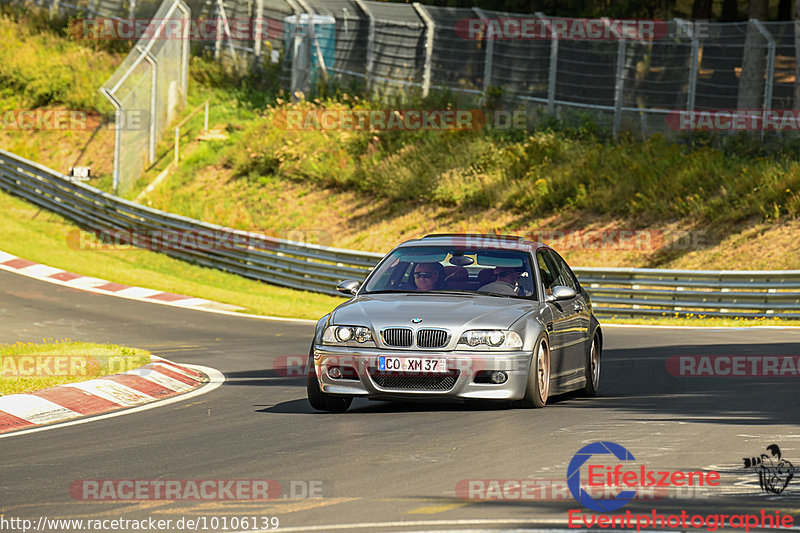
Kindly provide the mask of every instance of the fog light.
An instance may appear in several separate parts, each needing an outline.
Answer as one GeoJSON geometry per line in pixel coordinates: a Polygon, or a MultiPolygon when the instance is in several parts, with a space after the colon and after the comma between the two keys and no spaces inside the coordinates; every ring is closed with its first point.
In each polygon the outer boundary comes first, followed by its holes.
{"type": "Polygon", "coordinates": [[[493,373],[492,371],[490,378],[493,383],[497,384],[501,384],[507,381],[507,375],[505,372],[499,371],[494,371],[493,373]]]}
{"type": "Polygon", "coordinates": [[[335,366],[334,367],[330,367],[328,370],[328,374],[331,378],[336,379],[338,379],[342,377],[342,372],[340,368],[341,367],[335,366]]]}

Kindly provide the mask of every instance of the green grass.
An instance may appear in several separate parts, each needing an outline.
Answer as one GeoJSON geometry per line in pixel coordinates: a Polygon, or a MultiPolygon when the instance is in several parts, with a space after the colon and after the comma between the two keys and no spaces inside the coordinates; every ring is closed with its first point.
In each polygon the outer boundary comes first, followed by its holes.
{"type": "Polygon", "coordinates": [[[138,368],[149,363],[151,354],[146,350],[115,345],[71,341],[67,339],[58,341],[43,339],[43,343],[21,343],[0,345],[0,395],[15,394],[38,390],[68,383],[83,381],[138,368]]]}
{"type": "Polygon", "coordinates": [[[76,239],[78,227],[55,214],[40,210],[23,201],[0,191],[0,226],[3,230],[2,250],[30,260],[82,274],[120,283],[193,296],[244,307],[246,312],[281,317],[318,319],[344,300],[336,297],[277,287],[223,272],[186,263],[155,252],[139,249],[111,250],[98,250],[80,249],[76,239]]]}

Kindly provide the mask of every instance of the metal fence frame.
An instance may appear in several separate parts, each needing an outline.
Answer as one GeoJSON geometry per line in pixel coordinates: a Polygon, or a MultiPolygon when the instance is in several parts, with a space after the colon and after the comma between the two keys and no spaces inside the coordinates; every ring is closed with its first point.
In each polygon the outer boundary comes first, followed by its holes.
{"type": "MultiPolygon", "coordinates": [[[[188,92],[189,42],[188,36],[191,13],[187,4],[182,0],[164,0],[156,13],[159,17],[151,20],[148,29],[100,91],[111,103],[115,110],[115,139],[113,163],[113,190],[117,193],[130,190],[147,165],[156,161],[156,145],[168,126],[169,116],[175,111],[185,105],[188,92]],[[148,63],[151,80],[149,91],[147,151],[143,161],[133,155],[134,162],[127,165],[137,168],[123,168],[123,132],[130,128],[129,121],[132,114],[139,109],[126,107],[119,97],[118,91],[125,88],[134,71],[144,62],[148,63]],[[160,48],[154,52],[155,43],[165,42],[162,34],[167,24],[176,12],[181,12],[183,21],[183,37],[180,41],[179,73],[172,73],[166,68],[160,68],[159,63],[172,58],[160,48]],[[167,102],[160,102],[164,88],[169,88],[168,81],[178,79],[177,101],[173,102],[174,109],[168,108],[170,98],[166,98],[167,102]],[[159,71],[163,75],[169,73],[170,78],[164,79],[159,78],[159,71]],[[123,184],[120,176],[123,169],[126,174],[123,184]],[[156,24],[154,31],[149,29],[156,24]]],[[[139,146],[125,146],[125,151],[138,150],[139,146]]]]}
{"type": "MultiPolygon", "coordinates": [[[[700,315],[730,317],[800,318],[800,271],[706,271],[617,268],[574,268],[575,272],[591,296],[598,316],[619,316],[700,315]]],[[[76,222],[87,230],[117,229],[135,231],[149,230],[208,231],[244,236],[248,233],[141,206],[84,184],[71,182],[69,178],[53,170],[0,149],[0,188],[76,222]]],[[[186,247],[165,252],[180,259],[277,285],[339,296],[334,286],[343,279],[363,279],[384,254],[334,248],[262,236],[258,240],[270,243],[266,249],[256,249],[243,245],[221,250],[201,250],[186,247]]]]}

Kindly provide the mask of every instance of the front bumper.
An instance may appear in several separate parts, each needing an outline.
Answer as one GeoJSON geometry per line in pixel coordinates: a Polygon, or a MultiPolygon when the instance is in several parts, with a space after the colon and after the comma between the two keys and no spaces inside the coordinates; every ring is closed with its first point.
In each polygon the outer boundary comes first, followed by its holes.
{"type": "Polygon", "coordinates": [[[459,351],[439,352],[430,350],[418,351],[400,350],[396,351],[373,348],[342,347],[322,345],[315,345],[313,350],[315,370],[323,391],[327,393],[377,398],[427,398],[515,400],[524,398],[532,354],[519,351],[459,351]],[[385,373],[378,370],[378,356],[414,357],[442,359],[448,370],[448,375],[401,373],[385,373]],[[509,378],[502,384],[475,382],[476,376],[482,375],[480,371],[504,371],[509,378]],[[327,371],[333,366],[354,368],[357,375],[349,378],[332,378],[327,371]]]}

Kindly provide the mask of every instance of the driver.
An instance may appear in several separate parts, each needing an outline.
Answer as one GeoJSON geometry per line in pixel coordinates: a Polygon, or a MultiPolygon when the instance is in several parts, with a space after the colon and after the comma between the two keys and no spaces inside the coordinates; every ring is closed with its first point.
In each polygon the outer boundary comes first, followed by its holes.
{"type": "Polygon", "coordinates": [[[439,263],[421,263],[415,266],[413,274],[413,282],[417,291],[428,291],[440,289],[444,282],[445,274],[444,267],[439,263]]]}

